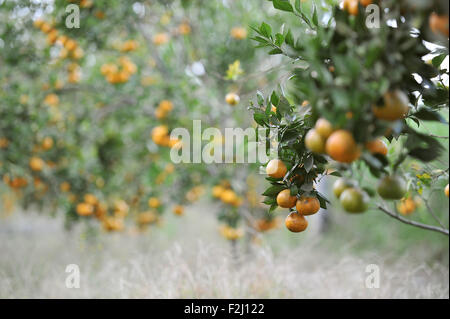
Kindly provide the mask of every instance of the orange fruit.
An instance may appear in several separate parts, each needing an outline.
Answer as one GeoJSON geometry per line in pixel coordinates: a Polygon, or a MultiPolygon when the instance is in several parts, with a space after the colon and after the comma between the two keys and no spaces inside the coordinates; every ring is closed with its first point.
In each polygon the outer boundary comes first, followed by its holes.
{"type": "Polygon", "coordinates": [[[235,93],[231,92],[232,93],[228,93],[225,98],[226,103],[233,106],[238,104],[240,100],[240,96],[235,93]]]}
{"type": "Polygon", "coordinates": [[[409,198],[403,198],[397,205],[397,209],[400,214],[406,216],[411,214],[415,211],[416,207],[416,204],[414,200],[408,197],[409,198]]]}
{"type": "Polygon", "coordinates": [[[184,22],[178,26],[178,30],[179,34],[186,35],[190,34],[191,32],[191,28],[189,24],[190,23],[184,22]]]}
{"type": "Polygon", "coordinates": [[[84,197],[84,201],[87,203],[92,205],[96,205],[98,202],[98,201],[95,195],[91,194],[85,194],[84,197]]]}
{"type": "Polygon", "coordinates": [[[320,208],[320,203],[318,199],[314,197],[302,197],[296,201],[296,208],[299,214],[307,216],[308,215],[312,215],[318,212],[320,208]]]}
{"type": "Polygon", "coordinates": [[[377,187],[377,191],[380,196],[385,199],[392,200],[397,200],[403,198],[407,191],[405,181],[401,178],[395,175],[390,176],[386,176],[380,180],[377,187]]]}
{"type": "Polygon", "coordinates": [[[375,105],[371,108],[376,118],[388,121],[394,121],[405,118],[409,110],[409,102],[408,98],[406,94],[399,90],[396,90],[388,92],[384,95],[384,106],[379,106],[375,105]]]}
{"type": "Polygon", "coordinates": [[[139,214],[137,218],[137,222],[140,224],[150,224],[156,222],[158,218],[157,219],[157,215],[154,212],[150,211],[146,212],[143,212],[139,214]]]}
{"type": "Polygon", "coordinates": [[[315,129],[310,129],[307,133],[305,137],[305,146],[312,152],[320,154],[320,153],[324,153],[325,149],[325,140],[322,136],[322,135],[318,133],[315,129]]]}
{"type": "Polygon", "coordinates": [[[94,210],[94,206],[88,203],[79,203],[76,207],[76,212],[81,216],[87,216],[93,214],[94,210]]]}
{"type": "Polygon", "coordinates": [[[62,192],[66,192],[70,191],[71,187],[71,185],[67,182],[62,182],[60,185],[60,189],[62,192]]]}
{"type": "Polygon", "coordinates": [[[104,217],[102,225],[104,230],[109,232],[110,231],[120,231],[124,229],[123,219],[115,217],[104,217]]]}
{"type": "Polygon", "coordinates": [[[283,208],[291,208],[295,206],[297,201],[297,199],[295,196],[291,196],[290,190],[289,189],[285,189],[278,193],[276,200],[278,205],[279,206],[283,208]]]}
{"type": "Polygon", "coordinates": [[[344,130],[338,130],[333,132],[327,140],[325,148],[327,154],[335,160],[339,162],[346,163],[350,163],[358,159],[361,153],[359,148],[354,139],[352,134],[348,131],[344,130]]]}
{"type": "Polygon", "coordinates": [[[241,40],[246,38],[247,36],[247,31],[245,28],[241,27],[235,27],[233,28],[232,28],[230,33],[233,38],[236,39],[241,40]]]}
{"type": "Polygon", "coordinates": [[[237,196],[233,190],[228,189],[228,190],[223,191],[220,198],[224,203],[232,205],[233,204],[238,200],[237,196]]]}
{"type": "Polygon", "coordinates": [[[358,1],[362,4],[361,5],[365,7],[371,4],[372,4],[373,0],[360,0],[358,1]]]}
{"type": "Polygon", "coordinates": [[[174,205],[173,212],[174,214],[180,216],[184,214],[184,207],[180,205],[176,205],[175,207],[174,205]]]}
{"type": "Polygon", "coordinates": [[[327,120],[323,118],[319,118],[316,122],[314,127],[316,132],[323,138],[326,139],[332,134],[333,130],[333,128],[330,122],[327,120]]]}
{"type": "Polygon", "coordinates": [[[159,199],[155,197],[151,197],[148,201],[148,206],[151,208],[158,208],[160,205],[161,204],[159,199]]]}
{"type": "Polygon", "coordinates": [[[42,148],[45,150],[50,150],[53,146],[54,142],[52,138],[50,137],[45,137],[42,143],[42,148]]]}
{"type": "Polygon", "coordinates": [[[344,178],[339,178],[333,185],[333,192],[336,197],[336,198],[340,198],[340,197],[344,190],[348,189],[353,187],[353,183],[350,181],[344,178]]]}
{"type": "Polygon", "coordinates": [[[225,189],[221,186],[219,185],[212,187],[212,195],[217,198],[220,198],[225,189]]]}
{"type": "Polygon", "coordinates": [[[29,164],[30,168],[34,171],[41,171],[44,167],[45,163],[41,158],[37,157],[32,157],[29,162],[29,164]]]}
{"type": "Polygon", "coordinates": [[[285,224],[288,230],[296,233],[304,231],[307,227],[308,223],[305,217],[296,212],[292,212],[286,217],[285,221],[285,224]]]}
{"type": "Polygon", "coordinates": [[[386,144],[383,140],[379,139],[375,139],[375,140],[367,142],[365,146],[371,153],[376,154],[381,154],[385,156],[387,155],[388,151],[387,145],[386,144]]]}
{"type": "Polygon", "coordinates": [[[280,160],[278,159],[274,159],[270,161],[269,162],[266,167],[266,172],[270,177],[275,178],[283,178],[287,172],[287,168],[286,165],[280,160]]]}
{"type": "Polygon", "coordinates": [[[449,197],[449,184],[447,184],[444,190],[445,195],[448,197],[449,197]]]}
{"type": "Polygon", "coordinates": [[[168,35],[165,33],[159,33],[155,35],[152,40],[154,44],[158,46],[161,45],[165,44],[169,42],[169,35],[168,35]]]}
{"type": "Polygon", "coordinates": [[[448,15],[439,15],[433,12],[430,16],[429,19],[429,25],[431,30],[435,33],[442,33],[440,34],[447,36],[445,37],[449,37],[449,19],[448,15]]]}
{"type": "Polygon", "coordinates": [[[345,211],[352,213],[361,213],[367,210],[369,201],[369,197],[366,192],[355,188],[349,188],[344,190],[340,197],[340,202],[345,211]]]}
{"type": "Polygon", "coordinates": [[[345,10],[351,15],[352,15],[356,16],[358,13],[358,0],[344,0],[343,5],[344,10],[345,10]]]}

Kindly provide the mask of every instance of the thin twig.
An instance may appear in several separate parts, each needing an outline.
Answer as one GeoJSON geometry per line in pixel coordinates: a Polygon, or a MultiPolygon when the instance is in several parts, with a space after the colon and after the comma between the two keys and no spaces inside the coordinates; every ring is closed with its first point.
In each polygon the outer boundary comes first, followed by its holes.
{"type": "Polygon", "coordinates": [[[401,216],[390,211],[386,208],[378,204],[377,208],[381,210],[383,212],[391,217],[396,219],[406,224],[407,224],[420,228],[424,229],[441,233],[446,235],[449,236],[449,230],[444,228],[428,225],[409,220],[401,216]]]}

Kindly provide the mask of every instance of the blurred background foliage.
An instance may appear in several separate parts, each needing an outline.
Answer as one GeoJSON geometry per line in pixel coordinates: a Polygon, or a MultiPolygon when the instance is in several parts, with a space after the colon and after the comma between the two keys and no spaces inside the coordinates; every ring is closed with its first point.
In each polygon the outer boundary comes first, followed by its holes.
{"type": "MultiPolygon", "coordinates": [[[[241,236],[258,243],[263,232],[267,243],[277,248],[313,238],[291,234],[283,230],[267,232],[278,227],[286,214],[279,209],[269,213],[260,196],[266,186],[258,164],[171,164],[170,147],[177,144],[168,137],[173,128],[184,127],[191,131],[194,120],[202,120],[202,127],[257,127],[252,115],[247,109],[251,99],[257,105],[256,91],[267,97],[281,86],[287,90],[288,103],[298,106],[308,97],[323,98],[325,86],[304,78],[291,87],[289,80],[293,69],[304,67],[301,61],[291,59],[296,53],[294,49],[283,55],[268,55],[266,50],[255,48],[259,42],[251,39],[265,20],[274,31],[285,35],[289,28],[297,42],[293,47],[314,59],[323,42],[303,42],[311,28],[305,20],[274,8],[275,1],[213,0],[133,1],[20,1],[0,0],[0,153],[1,199],[4,215],[19,205],[24,209],[65,215],[67,228],[77,220],[96,230],[100,224],[105,231],[142,231],[150,225],[161,225],[163,213],[182,215],[186,206],[200,200],[211,202],[221,224],[220,234],[235,243],[241,236]],[[80,28],[65,27],[68,4],[78,4],[80,9],[80,28]],[[226,95],[236,93],[241,99],[237,105],[227,104],[226,95]]],[[[314,216],[323,244],[336,248],[351,245],[356,251],[370,248],[403,252],[419,247],[436,251],[437,258],[448,258],[448,237],[424,231],[394,221],[371,206],[369,213],[359,216],[347,216],[331,194],[331,181],[336,177],[330,177],[322,183],[321,190],[332,202],[324,216],[314,216]]],[[[443,149],[439,158],[424,165],[412,159],[403,162],[412,196],[422,195],[430,201],[417,205],[413,218],[424,223],[434,223],[427,206],[439,213],[444,223],[448,226],[448,200],[442,191],[448,182],[448,138],[441,142],[443,149]]],[[[366,87],[353,90],[359,84],[356,74],[363,73],[370,79],[370,66],[358,64],[356,60],[342,58],[335,67],[337,72],[355,80],[346,86],[347,95],[337,92],[331,95],[335,104],[357,110],[367,93],[373,101],[384,88],[384,81],[377,81],[378,88],[366,87]]],[[[313,7],[324,21],[332,15],[336,1],[301,1],[306,16],[313,16],[313,7]]],[[[448,137],[448,124],[422,123],[417,131],[448,137]]],[[[373,186],[376,179],[369,172],[369,167],[363,165],[352,173],[352,178],[373,186]]],[[[377,71],[396,85],[403,85],[401,74],[419,71],[406,69],[396,73],[387,68],[377,71]]],[[[334,39],[356,55],[360,53],[352,38],[356,28],[347,37],[334,39]]],[[[181,223],[167,216],[166,230],[169,238],[181,223]]],[[[403,142],[394,140],[389,148],[388,158],[395,158],[403,142]]],[[[414,68],[417,61],[404,61],[402,66],[394,58],[389,64],[414,68]]],[[[439,115],[448,123],[448,102],[447,108],[439,109],[439,115]]],[[[337,107],[335,117],[345,120],[345,114],[337,107]]],[[[386,39],[376,44],[382,47],[390,42],[386,39]]],[[[325,109],[319,107],[317,111],[325,117],[325,109]]],[[[354,128],[363,127],[355,119],[354,128]]]]}

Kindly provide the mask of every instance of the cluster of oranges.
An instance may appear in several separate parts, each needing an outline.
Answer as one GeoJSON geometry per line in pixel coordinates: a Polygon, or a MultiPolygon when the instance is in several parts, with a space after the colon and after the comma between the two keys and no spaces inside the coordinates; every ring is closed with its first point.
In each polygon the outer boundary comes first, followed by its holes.
{"type": "Polygon", "coordinates": [[[240,239],[238,238],[242,238],[244,234],[244,232],[242,228],[238,228],[232,227],[228,225],[222,225],[219,227],[219,231],[222,236],[228,240],[234,241],[240,239]]]}
{"type": "MultiPolygon", "coordinates": [[[[60,58],[63,59],[70,58],[74,60],[79,60],[85,55],[82,49],[75,40],[65,35],[60,35],[58,30],[53,27],[48,23],[39,19],[34,21],[34,26],[39,29],[44,33],[47,34],[47,44],[52,45],[58,44],[61,48],[60,54],[60,58]]],[[[70,63],[73,64],[70,68],[69,66],[68,83],[79,83],[81,76],[80,67],[75,63],[70,63]]]]}
{"type": "MultiPolygon", "coordinates": [[[[361,154],[361,148],[356,142],[351,132],[347,130],[341,129],[335,130],[330,122],[323,118],[319,118],[315,124],[314,128],[308,131],[305,137],[305,146],[311,151],[319,154],[326,153],[335,160],[342,163],[350,163],[358,159],[361,154]]],[[[397,90],[389,92],[384,95],[384,103],[382,106],[374,105],[372,109],[375,117],[382,120],[389,121],[395,121],[405,117],[409,109],[407,96],[402,92],[397,90]]],[[[380,154],[386,156],[388,151],[387,144],[380,138],[366,142],[364,146],[367,150],[373,154],[380,154]]]]}
{"type": "Polygon", "coordinates": [[[231,188],[231,187],[228,182],[224,182],[220,185],[217,185],[212,188],[212,193],[213,197],[220,199],[223,203],[236,207],[238,207],[242,205],[243,199],[236,194],[231,188]]]}
{"type": "Polygon", "coordinates": [[[131,76],[137,72],[137,67],[131,60],[131,59],[125,56],[119,58],[118,63],[106,63],[102,65],[100,70],[102,75],[104,76],[109,83],[114,84],[123,83],[128,82],[131,76]]]}
{"type": "Polygon", "coordinates": [[[186,192],[185,198],[187,201],[192,203],[200,199],[200,198],[205,192],[205,187],[202,185],[197,185],[193,187],[186,192]]]}
{"type": "Polygon", "coordinates": [[[162,100],[164,101],[161,101],[155,111],[155,117],[159,120],[165,118],[173,109],[173,104],[171,101],[167,100],[162,100]]]}
{"type": "MultiPolygon", "coordinates": [[[[330,122],[323,118],[319,118],[315,124],[314,128],[309,130],[305,137],[305,146],[311,151],[318,154],[326,153],[335,160],[342,163],[350,163],[358,159],[361,154],[361,147],[356,142],[351,132],[344,129],[334,130],[330,122]]],[[[380,139],[376,139],[365,144],[365,147],[372,153],[386,155],[388,150],[385,142],[380,139]]]]}
{"type": "MultiPolygon", "coordinates": [[[[285,189],[278,192],[276,199],[277,205],[283,208],[291,209],[295,207],[296,211],[290,213],[286,219],[285,224],[288,229],[293,232],[302,232],[308,227],[308,223],[304,216],[312,215],[318,212],[320,208],[320,202],[316,197],[304,196],[297,198],[296,194],[291,194],[291,189],[285,189]]],[[[282,179],[287,173],[287,168],[283,161],[277,159],[273,159],[266,165],[266,172],[271,178],[282,179]]],[[[295,177],[299,179],[303,178],[299,176],[295,177]]]]}
{"type": "Polygon", "coordinates": [[[168,127],[164,125],[160,125],[153,128],[151,133],[151,137],[154,143],[161,146],[164,146],[172,148],[181,148],[181,141],[178,139],[170,138],[169,133],[168,127]]]}
{"type": "Polygon", "coordinates": [[[135,40],[128,40],[124,42],[123,42],[120,47],[120,51],[124,52],[128,52],[135,51],[139,46],[139,42],[135,40]]]}
{"type": "Polygon", "coordinates": [[[113,203],[112,208],[113,214],[108,216],[108,206],[105,202],[101,202],[95,195],[91,194],[85,194],[83,198],[83,202],[78,203],[76,206],[76,211],[78,215],[83,216],[93,216],[101,221],[103,229],[107,231],[119,231],[123,230],[124,226],[124,219],[127,215],[129,210],[129,206],[126,202],[122,200],[118,200],[113,203]]]}
{"type": "Polygon", "coordinates": [[[21,176],[11,177],[7,174],[6,173],[3,177],[3,182],[7,185],[14,189],[19,189],[27,186],[28,184],[28,182],[26,178],[21,176]]]}

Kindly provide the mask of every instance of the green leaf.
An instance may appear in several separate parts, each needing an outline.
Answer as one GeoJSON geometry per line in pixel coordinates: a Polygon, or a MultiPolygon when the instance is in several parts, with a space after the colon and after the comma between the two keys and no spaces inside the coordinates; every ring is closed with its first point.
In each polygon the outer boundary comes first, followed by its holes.
{"type": "Polygon", "coordinates": [[[265,114],[266,113],[254,113],[254,118],[255,122],[262,126],[267,126],[267,118],[265,114]]]}
{"type": "Polygon", "coordinates": [[[311,170],[314,164],[314,159],[312,155],[310,155],[305,159],[304,163],[304,167],[307,173],[309,173],[311,170]]]}
{"type": "Polygon", "coordinates": [[[270,99],[271,103],[275,106],[278,106],[280,99],[278,95],[275,91],[273,91],[271,96],[270,99]]]}
{"type": "Polygon", "coordinates": [[[421,120],[428,121],[435,121],[447,124],[447,122],[444,117],[437,112],[432,110],[431,109],[426,107],[422,107],[416,112],[411,115],[421,120]]]}
{"type": "Polygon", "coordinates": [[[288,0],[272,0],[274,8],[284,11],[291,12],[293,12],[293,9],[291,5],[288,0]]]}
{"type": "Polygon", "coordinates": [[[274,49],[268,52],[269,56],[270,55],[282,54],[283,52],[281,49],[277,48],[274,49]]]}
{"type": "Polygon", "coordinates": [[[262,195],[264,196],[273,197],[277,195],[280,192],[287,188],[283,185],[274,185],[265,190],[263,194],[262,195]]]}
{"type": "Polygon", "coordinates": [[[268,38],[270,38],[272,34],[272,31],[271,26],[264,22],[263,21],[260,27],[260,33],[268,38]]]}
{"type": "Polygon", "coordinates": [[[278,32],[275,36],[275,43],[277,46],[281,46],[284,42],[285,39],[283,35],[279,33],[278,32]]]}
{"type": "Polygon", "coordinates": [[[315,26],[319,26],[318,16],[316,7],[313,3],[313,9],[312,22],[315,26]]]}

